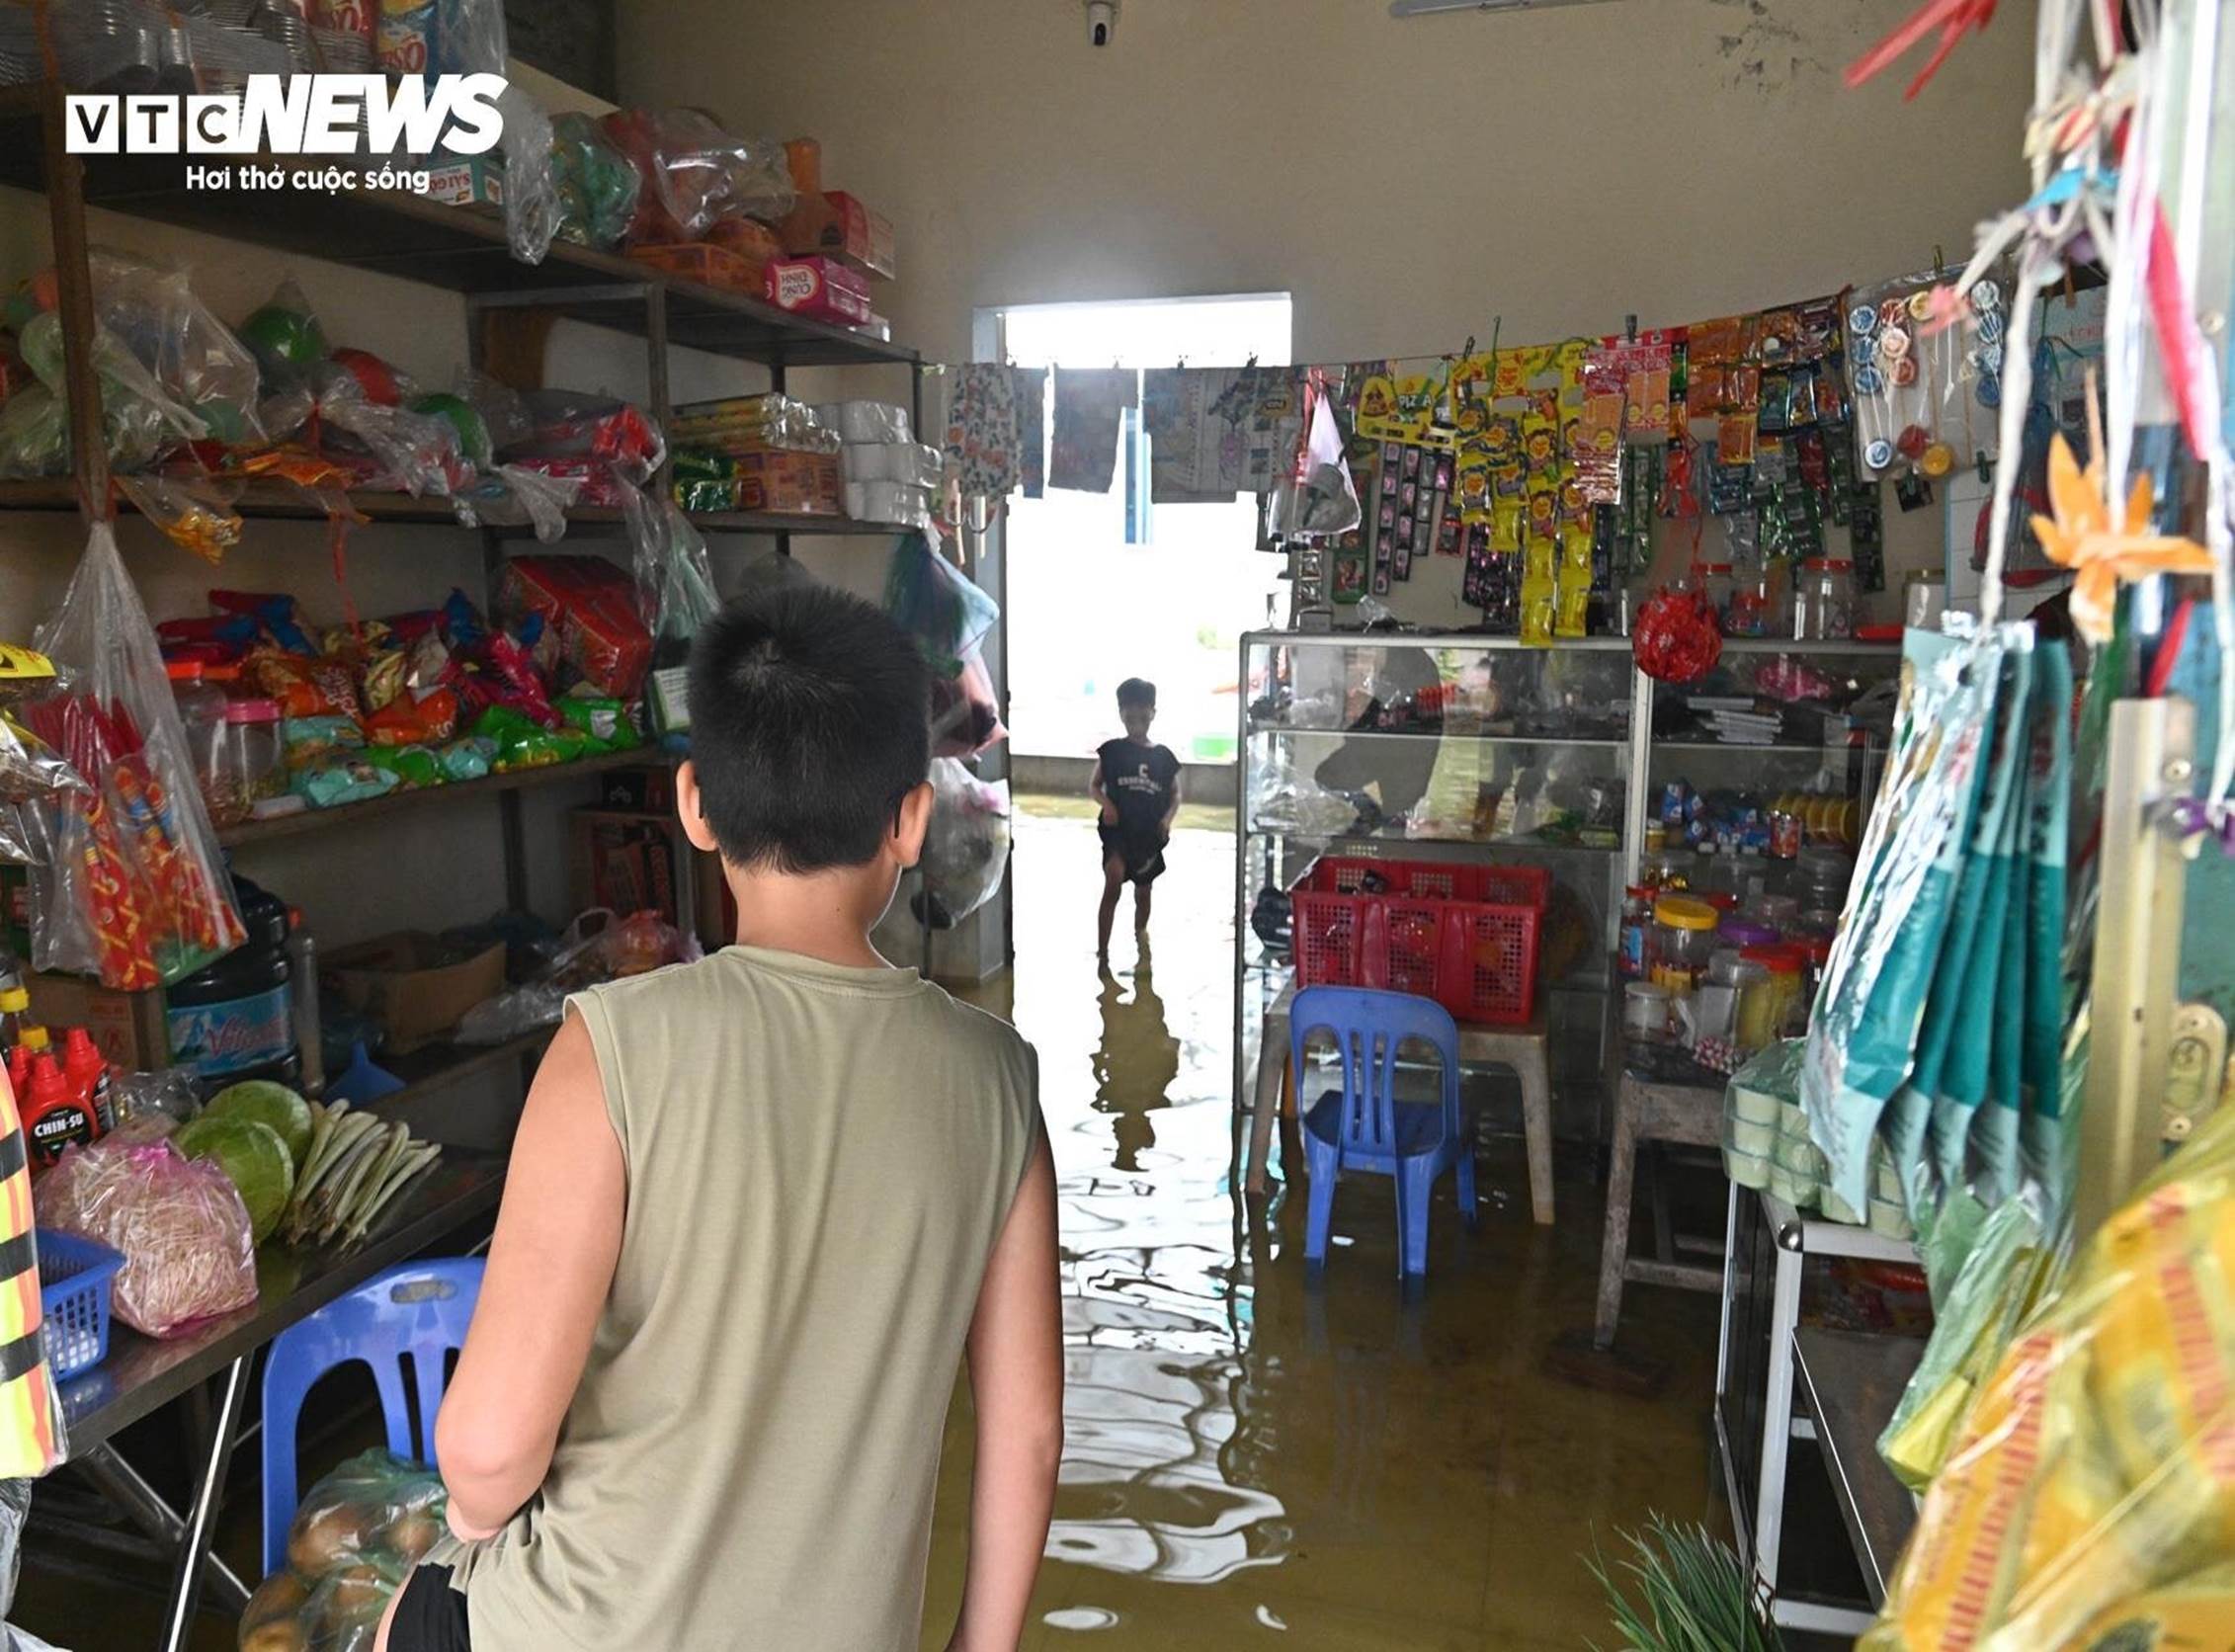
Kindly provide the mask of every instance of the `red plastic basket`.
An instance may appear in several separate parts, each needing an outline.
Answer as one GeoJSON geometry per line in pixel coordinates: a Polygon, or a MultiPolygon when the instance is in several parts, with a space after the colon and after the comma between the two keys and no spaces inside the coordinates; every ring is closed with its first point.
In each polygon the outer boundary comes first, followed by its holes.
{"type": "Polygon", "coordinates": [[[1328,857],[1315,864],[1291,891],[1293,944],[1298,985],[1366,986],[1434,998],[1460,1020],[1498,1024],[1526,1023],[1533,1013],[1536,963],[1550,875],[1543,867],[1449,865],[1328,857]],[[1366,891],[1369,871],[1380,886],[1366,891]]]}

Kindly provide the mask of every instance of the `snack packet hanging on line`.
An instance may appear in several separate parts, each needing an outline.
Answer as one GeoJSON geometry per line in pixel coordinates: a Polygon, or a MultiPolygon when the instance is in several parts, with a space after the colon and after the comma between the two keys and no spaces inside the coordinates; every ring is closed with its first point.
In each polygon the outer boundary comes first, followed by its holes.
{"type": "Polygon", "coordinates": [[[1870,1141],[1886,1102],[1909,1075],[1985,759],[2003,642],[1998,631],[1963,637],[1911,629],[1904,633],[1903,694],[1884,783],[1866,828],[1855,884],[1811,1021],[1801,1088],[1813,1134],[1825,1154],[1834,1191],[1850,1207],[1862,1208],[1867,1198],[1870,1141]]]}
{"type": "Polygon", "coordinates": [[[1999,1202],[2015,1160],[2015,1112],[2004,1120],[1984,1108],[1990,1085],[2018,812],[2016,803],[2027,759],[2027,703],[2030,678],[2031,628],[2018,624],[2004,631],[1988,760],[1965,846],[1956,902],[1950,911],[1950,939],[1957,923],[1970,926],[1970,945],[1958,973],[1948,976],[1944,943],[1943,965],[1929,988],[1934,997],[1953,991],[1955,1030],[1933,1100],[1930,1136],[1942,1198],[1937,1220],[1924,1248],[1929,1277],[1951,1279],[1986,1210],[1999,1202]],[[1992,1133],[1976,1159],[1971,1154],[1975,1130],[1992,1133]]]}

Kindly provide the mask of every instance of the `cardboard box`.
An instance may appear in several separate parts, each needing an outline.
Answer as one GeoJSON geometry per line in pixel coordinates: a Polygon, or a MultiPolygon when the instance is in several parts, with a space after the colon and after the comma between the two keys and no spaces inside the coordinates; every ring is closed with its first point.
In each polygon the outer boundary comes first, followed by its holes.
{"type": "Polygon", "coordinates": [[[431,168],[425,198],[449,206],[501,207],[503,204],[503,163],[483,155],[454,160],[431,168]]]}
{"type": "Polygon", "coordinates": [[[736,454],[738,509],[751,512],[837,516],[843,514],[843,482],[838,454],[783,452],[736,454]]]}
{"type": "Polygon", "coordinates": [[[158,990],[127,992],[106,987],[91,979],[73,975],[32,973],[25,978],[33,1017],[51,1031],[57,1048],[63,1041],[60,1030],[85,1027],[101,1052],[110,1062],[134,1071],[156,1071],[171,1064],[164,995],[158,990]]]}
{"type": "Polygon", "coordinates": [[[673,813],[675,806],[674,768],[665,765],[610,770],[602,776],[601,805],[605,810],[658,814],[673,813]]]}
{"type": "Polygon", "coordinates": [[[657,812],[603,808],[581,808],[570,813],[569,894],[576,911],[605,906],[622,918],[647,909],[699,938],[709,950],[728,944],[735,932],[735,915],[717,858],[692,847],[671,808],[657,812]]]}
{"type": "Polygon", "coordinates": [[[895,275],[895,236],[891,222],[846,192],[825,192],[824,198],[833,212],[822,227],[819,250],[869,274],[889,279],[895,275]]]}
{"type": "Polygon", "coordinates": [[[463,959],[455,958],[437,938],[424,932],[405,930],[333,952],[321,970],[321,990],[332,990],[347,1007],[378,1020],[387,1029],[386,1050],[400,1054],[437,1040],[450,1032],[468,1009],[505,989],[505,949],[501,942],[463,959]]]}
{"type": "Polygon", "coordinates": [[[809,318],[844,324],[868,322],[873,311],[867,280],[857,271],[830,257],[811,256],[773,262],[766,272],[766,296],[779,307],[809,318]]]}

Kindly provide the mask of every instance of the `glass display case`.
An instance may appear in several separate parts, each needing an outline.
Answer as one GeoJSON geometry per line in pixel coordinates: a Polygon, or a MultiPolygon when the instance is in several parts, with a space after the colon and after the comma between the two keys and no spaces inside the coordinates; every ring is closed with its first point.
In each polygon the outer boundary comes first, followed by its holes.
{"type": "Polygon", "coordinates": [[[1292,980],[1290,892],[1325,858],[1542,867],[1550,876],[1536,982],[1550,1037],[1557,1133],[1596,1139],[1601,1133],[1606,1040],[1614,1002],[1624,887],[1646,880],[1681,883],[1835,923],[1860,833],[1882,772],[1900,665],[1897,644],[1729,639],[1717,668],[1697,684],[1661,685],[1635,671],[1626,638],[1590,638],[1541,649],[1480,634],[1253,632],[1241,639],[1236,873],[1236,1096],[1254,1095],[1262,1013],[1292,980]]]}
{"type": "Polygon", "coordinates": [[[1683,686],[1641,681],[1647,701],[1640,878],[1681,882],[1701,892],[1737,894],[1750,904],[1765,893],[1793,901],[1802,928],[1829,934],[1841,909],[1862,830],[1882,776],[1899,683],[1899,645],[1732,639],[1708,676],[1683,686]]]}
{"type": "Polygon", "coordinates": [[[1554,1080],[1597,1075],[1625,867],[1635,858],[1642,803],[1634,790],[1638,680],[1624,639],[1589,639],[1550,649],[1523,647],[1516,639],[1462,634],[1253,633],[1242,640],[1237,867],[1237,1084],[1250,1095],[1261,1013],[1289,980],[1287,892],[1324,857],[1543,867],[1550,875],[1536,980],[1554,1039],[1554,1080]]]}

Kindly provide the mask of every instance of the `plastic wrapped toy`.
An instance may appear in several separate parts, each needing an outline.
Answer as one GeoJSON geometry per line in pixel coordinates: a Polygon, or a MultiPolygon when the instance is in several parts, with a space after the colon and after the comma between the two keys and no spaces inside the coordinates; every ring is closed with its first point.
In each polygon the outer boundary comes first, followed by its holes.
{"type": "Polygon", "coordinates": [[[113,1308],[119,1318],[147,1335],[160,1338],[185,1332],[201,1321],[253,1304],[259,1294],[250,1218],[239,1193],[216,1162],[186,1160],[167,1140],[127,1145],[105,1141],[69,1148],[37,1186],[37,1207],[40,1224],[100,1242],[125,1257],[114,1283],[113,1308]]]}
{"type": "Polygon", "coordinates": [[[601,131],[637,171],[641,184],[626,239],[632,244],[699,241],[718,218],[743,215],[774,222],[788,212],[796,198],[782,145],[734,136],[695,110],[621,110],[603,118],[601,131]]]}
{"type": "Polygon", "coordinates": [[[25,722],[97,788],[66,794],[58,819],[53,900],[33,914],[35,964],[41,968],[95,973],[108,985],[131,991],[160,985],[202,968],[245,939],[207,812],[194,781],[185,735],[149,620],[115,544],[112,524],[97,524],[75,576],[38,643],[63,676],[54,689],[24,706],[25,722]]]}
{"type": "Polygon", "coordinates": [[[570,112],[552,117],[552,162],[559,213],[556,233],[561,238],[599,248],[614,247],[623,238],[636,213],[642,181],[628,157],[602,130],[597,117],[570,112]]]}

